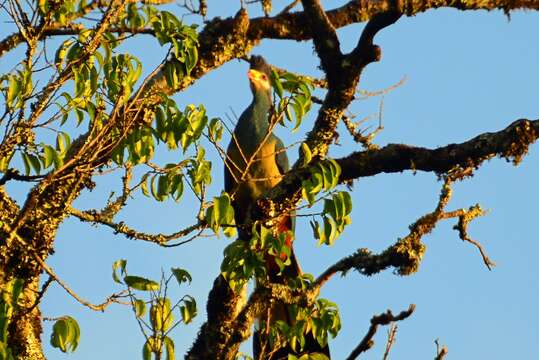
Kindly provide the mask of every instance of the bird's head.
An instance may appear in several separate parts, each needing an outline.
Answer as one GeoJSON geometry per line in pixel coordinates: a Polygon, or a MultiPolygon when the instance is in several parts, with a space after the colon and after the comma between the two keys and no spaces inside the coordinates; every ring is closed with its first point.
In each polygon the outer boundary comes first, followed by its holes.
{"type": "Polygon", "coordinates": [[[264,59],[262,56],[252,55],[250,62],[250,68],[248,72],[248,76],[253,94],[261,93],[265,94],[271,98],[271,83],[270,79],[271,73],[271,68],[264,59]]]}

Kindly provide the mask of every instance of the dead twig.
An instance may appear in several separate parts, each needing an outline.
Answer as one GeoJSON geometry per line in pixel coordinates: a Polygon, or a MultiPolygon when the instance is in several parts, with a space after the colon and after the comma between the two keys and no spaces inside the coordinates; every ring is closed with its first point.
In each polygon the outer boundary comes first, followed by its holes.
{"type": "Polygon", "coordinates": [[[398,327],[396,323],[392,323],[389,330],[388,331],[388,339],[386,345],[386,349],[384,353],[383,360],[387,360],[389,357],[389,353],[395,341],[398,327]]]}
{"type": "Polygon", "coordinates": [[[373,338],[377,330],[380,325],[387,325],[393,322],[403,320],[407,318],[414,312],[415,308],[415,304],[411,304],[408,309],[395,316],[392,314],[391,310],[387,310],[386,312],[379,315],[376,315],[371,318],[371,324],[367,333],[355,349],[351,353],[347,358],[347,360],[353,360],[357,358],[360,354],[370,349],[374,344],[373,338]]]}
{"type": "Polygon", "coordinates": [[[437,339],[435,340],[436,348],[436,355],[435,360],[440,360],[444,359],[448,352],[447,347],[444,345],[440,346],[439,339],[437,339]]]}

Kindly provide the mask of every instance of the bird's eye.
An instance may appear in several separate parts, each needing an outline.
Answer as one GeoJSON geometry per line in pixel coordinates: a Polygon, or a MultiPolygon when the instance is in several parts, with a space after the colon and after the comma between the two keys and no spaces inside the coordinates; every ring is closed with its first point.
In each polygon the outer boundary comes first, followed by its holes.
{"type": "Polygon", "coordinates": [[[268,80],[267,75],[263,74],[262,77],[263,80],[266,81],[268,80]]]}

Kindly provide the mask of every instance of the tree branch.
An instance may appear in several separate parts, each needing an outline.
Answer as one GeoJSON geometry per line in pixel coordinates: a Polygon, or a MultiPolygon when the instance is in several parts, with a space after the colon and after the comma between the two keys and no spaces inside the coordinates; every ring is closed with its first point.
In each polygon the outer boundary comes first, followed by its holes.
{"type": "Polygon", "coordinates": [[[103,303],[99,304],[94,304],[82,298],[74,291],[62,280],[56,274],[51,267],[49,267],[38,255],[34,256],[35,260],[39,263],[45,272],[56,282],[70,295],[78,302],[83,305],[95,311],[99,311],[103,312],[106,308],[113,303],[117,303],[119,301],[117,299],[125,294],[125,290],[121,292],[113,294],[106,299],[103,303]]]}
{"type": "MultiPolygon", "coordinates": [[[[32,257],[47,274],[56,282],[70,295],[81,304],[95,311],[104,311],[106,307],[113,303],[118,302],[118,298],[123,296],[127,291],[124,291],[110,295],[102,304],[94,304],[82,298],[65,283],[54,271],[50,266],[48,266],[35,249],[34,249],[7,224],[5,223],[1,223],[3,231],[14,236],[13,237],[25,247],[32,257]]],[[[39,298],[43,295],[41,295],[36,298],[36,302],[39,303],[39,298]]],[[[47,284],[42,290],[44,292],[48,286],[47,284]]],[[[35,302],[31,307],[31,309],[35,308],[35,302]]],[[[50,283],[50,280],[46,281],[50,283]]]]}
{"type": "MultiPolygon", "coordinates": [[[[203,230],[208,226],[204,223],[200,222],[173,233],[169,234],[150,234],[137,231],[129,227],[122,222],[116,223],[108,219],[95,211],[81,211],[70,206],[67,211],[71,215],[77,217],[80,221],[104,225],[110,227],[117,233],[123,234],[128,238],[141,240],[155,243],[161,246],[165,246],[168,242],[188,235],[194,231],[203,230]]],[[[178,244],[182,244],[193,239],[189,239],[178,244]]]]}
{"type": "Polygon", "coordinates": [[[448,203],[452,194],[451,185],[454,178],[460,178],[464,175],[458,172],[447,177],[440,193],[439,200],[435,210],[430,213],[425,215],[420,218],[410,226],[410,233],[405,237],[400,239],[395,243],[379,254],[372,254],[369,250],[364,248],[358,249],[355,253],[340,260],[324,271],[315,281],[312,287],[318,289],[322,286],[334,275],[339,272],[344,274],[353,268],[362,274],[369,276],[380,272],[390,267],[394,267],[399,275],[409,275],[417,271],[423,255],[425,251],[425,247],[421,241],[422,237],[431,232],[440,220],[459,217],[459,225],[463,218],[467,220],[466,224],[474,218],[483,214],[482,209],[478,206],[473,207],[468,210],[461,209],[453,212],[445,212],[444,210],[448,203]]]}
{"type": "Polygon", "coordinates": [[[388,339],[386,343],[386,349],[382,360],[388,360],[389,356],[389,353],[394,343],[395,343],[397,331],[398,328],[396,324],[392,324],[389,329],[388,332],[388,339]]]}
{"type": "Polygon", "coordinates": [[[373,338],[376,333],[379,326],[382,325],[387,325],[392,322],[399,321],[403,320],[411,316],[415,309],[415,304],[411,304],[407,310],[403,311],[396,316],[392,314],[391,310],[387,310],[386,312],[371,318],[371,324],[367,333],[358,345],[351,353],[347,358],[347,360],[353,360],[357,358],[361,353],[366,351],[370,349],[374,344],[373,338]]]}
{"type": "Polygon", "coordinates": [[[13,180],[28,182],[30,182],[42,179],[46,176],[44,175],[21,175],[18,170],[14,169],[7,169],[3,176],[0,179],[0,186],[1,186],[5,185],[8,181],[13,180]]]}
{"type": "Polygon", "coordinates": [[[351,53],[347,57],[351,64],[357,64],[361,67],[371,62],[379,61],[381,54],[380,48],[373,43],[375,37],[378,32],[396,22],[402,15],[402,8],[401,0],[395,0],[395,4],[392,4],[390,9],[388,10],[374,15],[365,27],[360,37],[357,45],[351,53]]]}
{"type": "Polygon", "coordinates": [[[435,360],[442,360],[444,359],[448,352],[447,347],[444,345],[442,346],[441,347],[438,339],[435,340],[436,348],[436,355],[435,360]]]}
{"type": "Polygon", "coordinates": [[[483,216],[485,212],[479,205],[475,205],[466,210],[461,209],[458,215],[459,219],[458,224],[454,226],[454,229],[458,230],[459,236],[462,240],[470,243],[474,245],[479,251],[482,257],[484,263],[486,267],[490,270],[495,266],[494,262],[490,260],[485,251],[480,243],[476,241],[469,237],[467,230],[469,223],[475,218],[479,216],[483,216]]]}
{"type": "Polygon", "coordinates": [[[434,172],[440,174],[447,172],[456,166],[476,169],[486,160],[499,156],[518,164],[527,153],[529,145],[535,142],[539,136],[539,120],[518,119],[501,131],[481,134],[465,142],[458,144],[451,144],[435,149],[430,149],[401,144],[390,144],[378,150],[356,152],[346,157],[337,160],[342,169],[341,181],[370,176],[382,173],[392,173],[406,170],[434,172]]]}
{"type": "Polygon", "coordinates": [[[308,19],[313,37],[314,44],[319,57],[320,57],[323,71],[328,75],[334,72],[336,64],[340,59],[342,55],[340,48],[340,43],[335,29],[321,5],[319,0],[302,0],[302,4],[305,10],[305,15],[308,19]]]}
{"type": "MultiPolygon", "coordinates": [[[[250,39],[286,39],[303,41],[312,39],[313,35],[304,11],[289,13],[281,13],[274,17],[251,19],[251,24],[248,35],[250,39]]],[[[428,10],[445,7],[449,7],[461,10],[502,10],[507,13],[512,10],[526,9],[531,10],[539,10],[539,5],[537,1],[531,0],[508,2],[503,0],[469,1],[430,0],[428,1],[406,1],[401,8],[405,16],[414,16],[428,10]]],[[[333,28],[340,28],[355,23],[359,23],[367,21],[377,14],[390,10],[394,4],[394,0],[370,1],[362,1],[352,0],[344,5],[326,12],[326,16],[333,28]]]]}

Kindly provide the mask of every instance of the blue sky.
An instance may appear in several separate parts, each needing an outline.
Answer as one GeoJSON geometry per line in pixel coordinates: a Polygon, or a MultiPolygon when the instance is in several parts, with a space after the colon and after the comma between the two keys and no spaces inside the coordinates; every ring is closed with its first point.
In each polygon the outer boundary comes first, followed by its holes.
{"type": "MultiPolygon", "coordinates": [[[[449,348],[448,359],[531,359],[537,356],[539,281],[535,257],[539,250],[537,216],[539,173],[539,148],[535,144],[518,168],[502,159],[489,160],[473,177],[455,185],[449,210],[480,204],[490,212],[470,225],[470,236],[481,242],[497,266],[490,273],[483,265],[477,249],[459,240],[452,220],[441,223],[432,234],[424,238],[427,250],[419,272],[411,277],[401,277],[387,272],[367,278],[351,272],[344,278],[335,278],[326,285],[321,295],[339,304],[343,326],[340,334],[330,345],[335,359],[345,358],[367,331],[371,316],[392,308],[395,314],[413,303],[418,306],[412,317],[398,324],[397,338],[390,359],[429,359],[434,357],[436,337],[449,348]]],[[[538,119],[539,49],[536,38],[539,28],[539,13],[514,12],[510,21],[500,12],[461,12],[449,9],[441,9],[402,19],[375,37],[382,50],[382,61],[366,67],[359,89],[370,90],[383,89],[406,77],[405,83],[384,97],[383,122],[385,129],[376,139],[377,144],[400,143],[431,147],[464,141],[481,133],[500,130],[518,118],[538,119]]],[[[80,296],[97,303],[120,288],[111,280],[111,263],[120,258],[128,259],[128,269],[131,273],[154,278],[171,267],[183,267],[193,274],[193,283],[176,291],[174,295],[190,294],[197,299],[200,314],[193,324],[178,328],[173,334],[178,356],[189,347],[205,315],[203,309],[212,281],[218,273],[223,249],[231,241],[223,238],[200,238],[185,246],[167,249],[117,236],[107,229],[92,227],[70,218],[60,227],[55,252],[48,262],[80,296]]],[[[408,225],[435,207],[441,184],[433,174],[407,172],[361,179],[354,184],[352,223],[332,247],[317,247],[306,220],[298,222],[295,249],[304,271],[317,275],[334,262],[361,247],[380,251],[407,234],[408,225]]],[[[71,315],[79,321],[82,333],[79,347],[74,354],[65,355],[50,347],[48,340],[52,324],[45,322],[44,343],[49,359],[140,359],[143,338],[129,309],[115,304],[102,314],[85,309],[54,284],[48,292],[41,308],[45,317],[71,315]]],[[[212,117],[240,114],[250,101],[245,62],[233,61],[207,75],[191,88],[175,97],[180,106],[203,103],[212,117]]],[[[190,224],[196,204],[187,196],[179,205],[173,202],[155,203],[138,194],[121,215],[121,220],[138,229],[150,232],[171,232],[190,224]]],[[[264,41],[253,53],[264,55],[273,65],[308,74],[320,75],[311,42],[264,41]]],[[[166,53],[152,38],[144,37],[125,45],[121,50],[132,52],[141,59],[148,74],[166,53]]],[[[81,209],[102,207],[110,191],[119,189],[119,174],[99,178],[97,190],[83,194],[74,204],[81,209]]],[[[295,134],[287,128],[276,129],[287,144],[303,139],[316,116],[316,107],[295,134]]],[[[381,98],[355,102],[350,109],[359,118],[377,113],[381,98]]],[[[350,50],[356,42],[363,25],[359,24],[338,31],[343,49],[350,50]]],[[[375,338],[376,344],[362,359],[381,359],[385,348],[386,329],[381,328],[375,338]]],[[[341,128],[340,145],[332,150],[332,156],[341,156],[358,148],[341,128]]],[[[216,160],[213,166],[213,183],[209,194],[218,195],[222,188],[222,164],[216,160]]],[[[237,8],[209,1],[210,12],[233,14],[237,8]]],[[[182,154],[159,152],[158,161],[178,161],[182,154]]],[[[10,191],[22,200],[22,188],[8,187],[10,191]]],[[[298,149],[291,149],[289,156],[294,160],[298,149]]],[[[286,3],[274,1],[277,9],[286,3]]]]}

